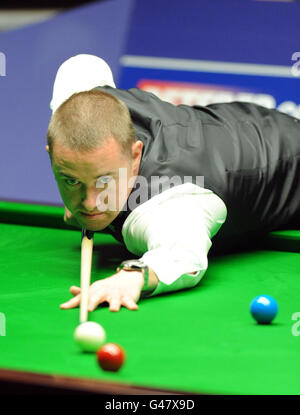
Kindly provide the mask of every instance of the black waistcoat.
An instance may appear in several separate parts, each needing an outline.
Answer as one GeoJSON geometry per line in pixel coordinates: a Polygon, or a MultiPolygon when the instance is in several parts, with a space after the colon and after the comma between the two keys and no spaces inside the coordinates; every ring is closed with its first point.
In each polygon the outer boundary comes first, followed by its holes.
{"type": "MultiPolygon", "coordinates": [[[[175,106],[159,99],[154,95],[138,89],[122,90],[109,87],[97,88],[106,91],[123,101],[129,109],[137,137],[144,145],[139,174],[147,179],[150,194],[152,176],[181,177],[192,177],[192,183],[196,176],[204,176],[204,187],[213,191],[225,202],[228,213],[227,220],[214,239],[216,243],[224,244],[230,241],[237,241],[283,227],[292,221],[295,228],[300,225],[300,121],[285,114],[253,104],[236,102],[192,107],[184,105],[175,106]]],[[[126,210],[120,214],[112,224],[110,230],[116,238],[122,241],[121,229],[124,222],[131,211],[126,205],[126,210]]]]}

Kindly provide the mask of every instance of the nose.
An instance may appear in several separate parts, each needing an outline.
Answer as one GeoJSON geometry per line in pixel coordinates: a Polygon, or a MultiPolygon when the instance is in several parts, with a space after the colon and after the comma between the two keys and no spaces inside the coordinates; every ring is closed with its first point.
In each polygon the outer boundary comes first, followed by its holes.
{"type": "Polygon", "coordinates": [[[84,193],[82,197],[81,203],[83,210],[87,213],[96,213],[97,211],[96,201],[97,197],[97,189],[87,189],[84,193]]]}

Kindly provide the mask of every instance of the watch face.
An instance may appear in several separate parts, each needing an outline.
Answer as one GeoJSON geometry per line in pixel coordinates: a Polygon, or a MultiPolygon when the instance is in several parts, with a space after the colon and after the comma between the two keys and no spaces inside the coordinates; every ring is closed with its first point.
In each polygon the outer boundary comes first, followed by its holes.
{"type": "Polygon", "coordinates": [[[129,261],[125,261],[121,264],[125,267],[132,268],[144,268],[145,266],[145,265],[142,261],[138,260],[127,260],[129,261]]]}

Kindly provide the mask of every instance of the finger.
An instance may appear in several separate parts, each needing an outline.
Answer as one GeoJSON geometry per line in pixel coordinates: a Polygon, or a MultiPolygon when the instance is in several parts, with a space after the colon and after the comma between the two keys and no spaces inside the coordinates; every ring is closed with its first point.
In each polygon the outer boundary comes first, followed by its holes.
{"type": "Polygon", "coordinates": [[[107,301],[105,296],[106,295],[102,294],[97,293],[99,294],[94,294],[90,296],[88,304],[88,311],[94,311],[102,302],[107,301]]]}
{"type": "Polygon", "coordinates": [[[113,297],[109,302],[109,307],[110,311],[112,311],[116,312],[120,310],[121,304],[121,299],[117,297],[113,297]]]}
{"type": "Polygon", "coordinates": [[[70,289],[70,293],[74,295],[78,295],[81,291],[80,287],[75,286],[71,286],[70,289]]]}
{"type": "Polygon", "coordinates": [[[60,305],[60,308],[64,309],[68,309],[78,307],[80,303],[80,295],[76,296],[70,300],[60,305]]]}
{"type": "Polygon", "coordinates": [[[138,306],[134,300],[130,297],[126,296],[127,297],[123,297],[122,301],[122,305],[126,307],[131,310],[137,310],[138,308],[138,306]]]}

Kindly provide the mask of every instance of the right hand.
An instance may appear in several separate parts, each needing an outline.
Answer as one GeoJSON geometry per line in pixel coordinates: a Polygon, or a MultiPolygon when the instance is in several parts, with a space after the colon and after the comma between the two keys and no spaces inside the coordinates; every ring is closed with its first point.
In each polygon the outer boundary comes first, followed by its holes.
{"type": "Polygon", "coordinates": [[[82,227],[78,222],[71,212],[65,206],[64,221],[67,225],[68,225],[80,228],[82,228],[82,227]]]}
{"type": "MultiPolygon", "coordinates": [[[[109,277],[96,281],[90,285],[88,292],[88,311],[94,311],[101,303],[108,303],[110,311],[119,311],[122,306],[132,310],[137,310],[138,306],[137,304],[141,294],[144,280],[141,272],[129,271],[122,270],[117,273],[109,277]]],[[[80,287],[72,286],[69,290],[74,297],[68,301],[60,305],[60,309],[68,309],[80,306],[80,294],[81,290],[80,287]]]]}

